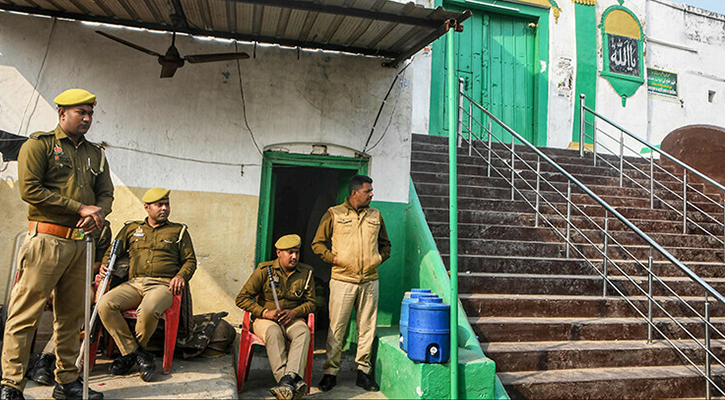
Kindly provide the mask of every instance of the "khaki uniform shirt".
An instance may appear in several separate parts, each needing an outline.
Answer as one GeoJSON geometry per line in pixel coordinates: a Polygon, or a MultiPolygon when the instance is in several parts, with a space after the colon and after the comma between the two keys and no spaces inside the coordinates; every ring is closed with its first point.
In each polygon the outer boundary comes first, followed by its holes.
{"type": "MultiPolygon", "coordinates": [[[[122,258],[127,252],[130,260],[129,279],[140,277],[171,278],[177,275],[181,276],[188,282],[195,272],[197,263],[191,239],[185,225],[168,221],[153,229],[145,220],[127,222],[115,238],[121,240],[117,257],[122,258]]],[[[104,259],[104,264],[107,265],[110,255],[110,248],[104,259]]]]}
{"type": "Polygon", "coordinates": [[[80,217],[77,212],[81,205],[94,205],[102,208],[106,215],[110,214],[114,189],[109,170],[102,148],[82,138],[76,147],[58,124],[54,131],[35,133],[22,145],[18,159],[18,169],[20,193],[22,200],[28,203],[29,220],[52,223],[68,227],[75,227],[80,217]]]}
{"type": "Polygon", "coordinates": [[[313,267],[303,263],[299,263],[290,275],[286,276],[277,259],[273,261],[260,263],[241,290],[236,299],[236,305],[240,308],[251,313],[254,318],[261,318],[263,311],[276,309],[274,298],[266,267],[270,264],[275,282],[279,303],[282,310],[294,309],[298,317],[302,318],[316,309],[316,299],[313,267]]]}
{"type": "Polygon", "coordinates": [[[382,216],[378,210],[368,207],[355,210],[347,198],[343,204],[329,208],[322,218],[311,246],[313,251],[317,254],[326,262],[332,264],[331,278],[347,282],[360,283],[369,282],[378,278],[377,267],[390,257],[391,245],[382,216]],[[332,262],[337,255],[338,265],[332,262]]]}

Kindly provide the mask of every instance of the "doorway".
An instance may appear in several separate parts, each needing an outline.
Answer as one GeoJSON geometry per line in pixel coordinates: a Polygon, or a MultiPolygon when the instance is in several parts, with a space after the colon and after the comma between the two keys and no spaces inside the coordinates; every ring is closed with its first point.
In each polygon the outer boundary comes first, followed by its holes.
{"type": "MultiPolygon", "coordinates": [[[[275,152],[265,152],[262,169],[257,234],[256,263],[276,258],[274,243],[281,236],[294,233],[301,237],[300,262],[313,266],[318,300],[318,309],[316,321],[316,331],[326,333],[328,326],[326,315],[326,295],[329,291],[330,265],[321,260],[311,249],[311,244],[322,216],[329,207],[342,203],[348,194],[349,179],[358,174],[368,174],[368,159],[334,156],[311,155],[275,152]]],[[[323,335],[316,335],[316,342],[321,339],[323,335]]]]}

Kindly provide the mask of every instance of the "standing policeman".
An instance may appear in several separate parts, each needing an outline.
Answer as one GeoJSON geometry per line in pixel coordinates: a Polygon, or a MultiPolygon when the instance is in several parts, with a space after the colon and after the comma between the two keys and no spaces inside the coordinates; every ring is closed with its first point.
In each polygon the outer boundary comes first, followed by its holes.
{"type": "Polygon", "coordinates": [[[356,360],[358,367],[356,384],[367,391],[379,391],[378,386],[371,375],[371,365],[370,358],[376,325],[379,291],[377,267],[390,256],[391,246],[380,211],[369,206],[373,196],[372,179],[363,175],[356,175],[351,180],[349,186],[350,194],[343,204],[329,208],[322,218],[312,244],[312,250],[325,261],[332,264],[330,286],[329,308],[330,322],[326,348],[327,352],[327,359],[324,365],[324,375],[319,385],[321,391],[330,391],[336,384],[336,376],[339,371],[342,343],[353,306],[357,312],[358,342],[356,360]]]}
{"type": "MultiPolygon", "coordinates": [[[[58,108],[59,124],[53,131],[34,133],[22,146],[18,160],[19,185],[21,198],[29,205],[29,233],[19,252],[18,278],[11,294],[5,331],[2,358],[3,373],[1,399],[23,399],[22,391],[26,383],[25,377],[31,344],[37,325],[51,291],[55,289],[53,305],[57,364],[53,394],[54,399],[82,398],[83,386],[75,363],[80,347],[80,328],[84,315],[84,301],[86,246],[84,236],[101,229],[106,215],[110,213],[113,199],[113,186],[103,148],[84,139],[91,125],[96,97],[83,89],[69,89],[57,96],[54,101],[58,108]]],[[[102,399],[104,394],[89,390],[89,399],[102,399]]]]}

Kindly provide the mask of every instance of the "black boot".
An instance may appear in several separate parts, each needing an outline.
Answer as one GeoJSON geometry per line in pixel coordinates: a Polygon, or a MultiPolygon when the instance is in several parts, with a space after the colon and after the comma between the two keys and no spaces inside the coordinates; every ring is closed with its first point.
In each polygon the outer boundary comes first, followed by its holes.
{"type": "Polygon", "coordinates": [[[319,387],[321,391],[325,392],[330,391],[335,385],[336,387],[336,375],[324,374],[324,375],[318,386],[319,387]]]}
{"type": "Polygon", "coordinates": [[[25,400],[22,391],[10,386],[3,386],[0,392],[0,400],[25,400]]]}
{"type": "Polygon", "coordinates": [[[367,374],[360,370],[357,370],[357,378],[356,385],[366,390],[367,391],[371,391],[375,392],[379,391],[379,386],[375,383],[374,379],[371,375],[367,374]]]}
{"type": "Polygon", "coordinates": [[[140,373],[141,379],[147,382],[151,381],[153,379],[156,368],[155,356],[142,348],[138,347],[134,352],[136,356],[136,362],[135,362],[138,367],[140,373]]]}
{"type": "Polygon", "coordinates": [[[53,354],[43,353],[39,353],[36,358],[32,366],[28,371],[26,375],[28,379],[30,379],[42,385],[49,386],[54,382],[53,374],[56,359],[53,354]]]}
{"type": "MultiPolygon", "coordinates": [[[[53,398],[59,400],[74,400],[76,399],[81,400],[83,396],[83,384],[81,378],[76,379],[78,380],[65,384],[56,383],[52,395],[53,398]]],[[[88,399],[93,400],[102,400],[104,397],[103,393],[95,391],[89,388],[88,391],[88,399]]]]}
{"type": "Polygon", "coordinates": [[[291,400],[294,395],[294,390],[295,386],[294,377],[295,374],[288,373],[283,376],[280,380],[278,384],[270,389],[271,394],[275,396],[278,400],[291,400]]]}
{"type": "Polygon", "coordinates": [[[307,394],[308,386],[304,379],[300,375],[295,374],[294,385],[294,392],[292,400],[300,400],[303,396],[307,394]]]}
{"type": "Polygon", "coordinates": [[[113,375],[125,375],[131,372],[131,370],[136,364],[136,356],[135,351],[134,353],[130,353],[124,356],[120,356],[114,360],[109,368],[109,372],[113,375]]]}

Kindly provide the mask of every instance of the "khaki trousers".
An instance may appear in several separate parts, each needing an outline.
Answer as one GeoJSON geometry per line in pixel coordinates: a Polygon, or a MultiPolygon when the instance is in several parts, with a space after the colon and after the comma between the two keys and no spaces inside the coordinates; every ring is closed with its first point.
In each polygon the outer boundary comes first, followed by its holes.
{"type": "Polygon", "coordinates": [[[74,365],[80,349],[80,333],[79,328],[83,323],[84,311],[86,242],[60,238],[52,235],[30,232],[19,250],[18,279],[12,290],[5,329],[2,355],[3,385],[10,386],[22,391],[26,383],[25,374],[27,369],[31,343],[47,301],[52,290],[56,290],[53,303],[56,365],[55,376],[56,381],[62,384],[70,383],[78,378],[78,369],[74,365]]]}
{"type": "Polygon", "coordinates": [[[277,382],[286,374],[291,372],[297,374],[303,378],[307,360],[307,355],[311,339],[310,331],[305,321],[299,317],[284,327],[284,333],[281,326],[274,321],[258,318],[253,323],[253,330],[255,334],[264,340],[267,353],[272,371],[277,382]],[[289,347],[287,350],[287,342],[289,339],[289,347]]]}
{"type": "Polygon", "coordinates": [[[370,359],[377,320],[377,315],[379,291],[379,284],[378,280],[359,284],[340,281],[332,278],[329,285],[330,289],[330,299],[329,310],[330,325],[326,344],[327,358],[323,368],[324,374],[337,375],[339,371],[342,346],[352,309],[356,308],[356,320],[358,332],[357,352],[355,360],[358,365],[358,369],[369,375],[372,368],[370,359]]]}
{"type": "Polygon", "coordinates": [[[98,312],[105,327],[112,336],[122,355],[126,355],[133,352],[139,347],[146,348],[149,340],[156,329],[160,316],[172,305],[173,295],[169,288],[170,278],[136,277],[122,284],[102,296],[98,303],[98,312]],[[137,317],[135,328],[135,336],[130,330],[123,316],[123,311],[136,309],[137,317]]]}

